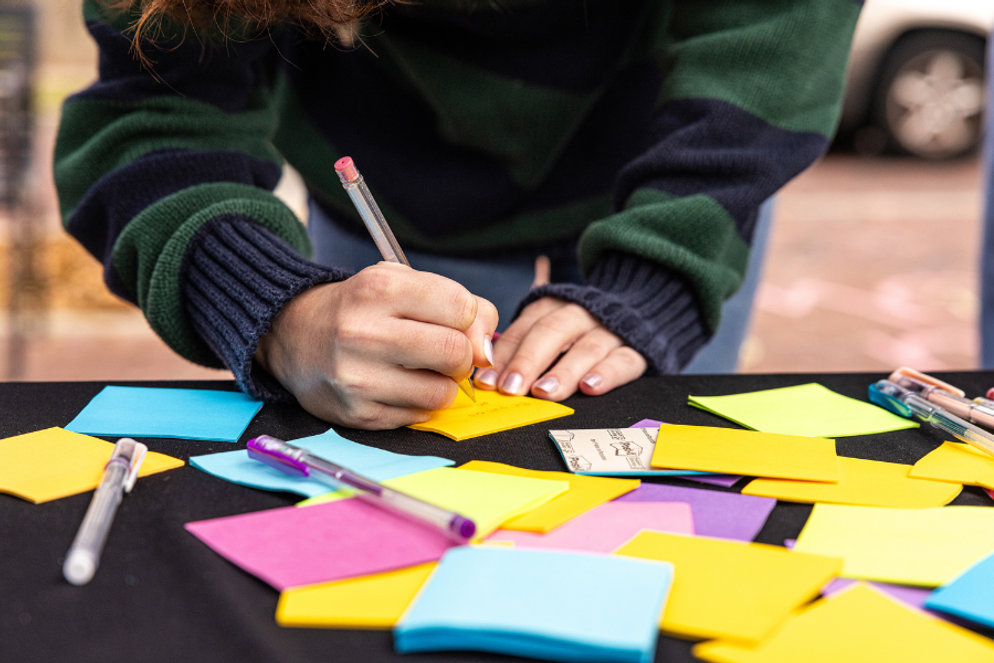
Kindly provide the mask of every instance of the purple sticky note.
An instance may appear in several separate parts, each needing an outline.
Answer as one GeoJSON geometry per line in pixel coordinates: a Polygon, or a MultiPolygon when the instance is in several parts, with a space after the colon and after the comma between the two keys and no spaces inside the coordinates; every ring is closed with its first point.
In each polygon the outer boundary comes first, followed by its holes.
{"type": "MultiPolygon", "coordinates": [[[[719,474],[709,474],[679,475],[673,475],[677,478],[708,484],[729,487],[743,477],[741,475],[719,474]]],[[[670,425],[666,422],[650,419],[644,419],[630,426],[630,428],[657,428],[663,425],[670,425]]]]}
{"type": "MultiPolygon", "coordinates": [[[[870,585],[895,599],[920,610],[924,610],[941,617],[941,613],[931,611],[924,608],[925,601],[933,591],[932,589],[877,582],[866,582],[870,585]]],[[[845,589],[858,581],[854,579],[844,578],[835,578],[822,587],[821,594],[826,598],[830,597],[845,589]]]]}
{"type": "Polygon", "coordinates": [[[356,499],[346,499],[308,507],[287,507],[185,524],[185,528],[225,558],[280,590],[287,588],[382,572],[437,560],[454,543],[442,533],[356,499]]]}
{"type": "Polygon", "coordinates": [[[725,492],[657,484],[643,483],[639,488],[620,497],[615,501],[658,502],[684,502],[691,505],[696,535],[746,541],[752,541],[759,532],[776,503],[776,499],[725,492]]]}

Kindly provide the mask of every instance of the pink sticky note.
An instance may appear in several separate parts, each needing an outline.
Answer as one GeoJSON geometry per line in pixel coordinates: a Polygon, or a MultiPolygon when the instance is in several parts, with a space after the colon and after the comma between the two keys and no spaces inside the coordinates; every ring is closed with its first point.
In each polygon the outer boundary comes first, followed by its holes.
{"type": "Polygon", "coordinates": [[[523,531],[499,530],[490,536],[486,541],[512,541],[516,547],[567,550],[608,553],[622,546],[641,531],[647,529],[681,534],[694,535],[691,507],[687,503],[669,502],[609,502],[598,506],[544,535],[523,531]]]}
{"type": "Polygon", "coordinates": [[[355,499],[345,499],[309,507],[287,507],[185,524],[186,529],[228,560],[280,590],[290,587],[319,583],[390,570],[438,560],[453,543],[442,533],[355,499]]]}

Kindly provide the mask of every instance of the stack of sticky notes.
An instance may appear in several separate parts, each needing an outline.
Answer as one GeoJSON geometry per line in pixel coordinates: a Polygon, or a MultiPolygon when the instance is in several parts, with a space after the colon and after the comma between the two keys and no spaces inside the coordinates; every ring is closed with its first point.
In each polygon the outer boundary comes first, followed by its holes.
{"type": "Polygon", "coordinates": [[[524,551],[485,547],[462,547],[446,553],[394,630],[395,649],[401,653],[444,650],[475,650],[560,661],[608,661],[648,663],[654,660],[659,618],[663,611],[673,578],[672,564],[612,556],[546,551],[524,551]]]}
{"type": "Polygon", "coordinates": [[[409,425],[412,429],[437,433],[458,441],[538,423],[573,414],[573,410],[562,404],[526,396],[509,396],[496,391],[477,390],[475,403],[460,390],[455,401],[450,407],[433,412],[428,422],[409,425]]]}

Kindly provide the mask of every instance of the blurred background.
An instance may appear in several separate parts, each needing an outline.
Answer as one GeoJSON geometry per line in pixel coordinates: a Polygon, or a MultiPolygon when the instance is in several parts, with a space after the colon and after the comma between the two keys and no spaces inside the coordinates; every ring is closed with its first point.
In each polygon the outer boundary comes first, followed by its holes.
{"type": "MultiPolygon", "coordinates": [[[[775,219],[750,331],[742,351],[739,369],[746,372],[887,371],[905,363],[921,370],[968,369],[978,367],[978,259],[982,213],[981,170],[977,148],[982,127],[985,41],[994,26],[994,1],[981,0],[867,0],[853,48],[844,113],[837,143],[826,157],[787,186],[778,197],[775,219]]],[[[83,27],[78,0],[0,0],[0,357],[0,380],[224,379],[231,374],[198,367],[173,354],[148,327],[139,311],[106,292],[99,264],[61,229],[51,173],[51,157],[62,99],[95,79],[96,52],[83,27]]],[[[278,191],[302,215],[303,190],[290,172],[278,191]]]]}

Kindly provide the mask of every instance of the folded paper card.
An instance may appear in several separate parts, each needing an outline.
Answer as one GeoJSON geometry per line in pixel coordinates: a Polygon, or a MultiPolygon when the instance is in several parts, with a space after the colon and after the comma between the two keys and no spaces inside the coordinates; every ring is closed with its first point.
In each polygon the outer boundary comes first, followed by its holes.
{"type": "MultiPolygon", "coordinates": [[[[443,467],[386,480],[382,484],[462,515],[473,520],[477,528],[476,537],[481,538],[489,534],[506,522],[545,504],[568,490],[569,482],[443,467]]],[[[297,506],[307,506],[341,498],[339,493],[330,493],[302,502],[297,506]]]]}
{"type": "MultiPolygon", "coordinates": [[[[431,456],[409,456],[359,444],[341,437],[332,428],[325,433],[292,441],[294,445],[308,450],[313,454],[377,481],[381,481],[412,473],[455,464],[452,460],[431,456]]],[[[308,497],[313,497],[334,490],[329,484],[317,479],[290,476],[259,461],[249,458],[247,449],[190,457],[191,465],[220,478],[243,485],[266,490],[293,492],[308,497]]]]}
{"type": "Polygon", "coordinates": [[[657,484],[644,484],[637,489],[619,498],[617,502],[684,502],[690,505],[693,513],[694,527],[696,535],[747,541],[752,541],[759,533],[776,504],[776,500],[762,497],[744,496],[736,493],[657,484]]]}
{"type": "Polygon", "coordinates": [[[994,628],[994,603],[991,599],[991,593],[994,586],[994,553],[983,557],[958,576],[932,593],[925,602],[925,607],[968,620],[990,628],[994,628]]]}
{"type": "Polygon", "coordinates": [[[437,560],[454,543],[440,531],[353,498],[305,508],[287,507],[185,524],[186,529],[228,560],[280,590],[387,571],[437,560]]]}
{"type": "Polygon", "coordinates": [[[724,428],[672,425],[660,427],[652,460],[652,466],[667,468],[705,470],[754,476],[830,482],[838,482],[839,472],[834,440],[819,438],[775,434],[724,428]]]}
{"type": "Polygon", "coordinates": [[[817,595],[820,589],[841,568],[842,560],[816,555],[801,555],[777,546],[648,532],[643,532],[617,552],[621,555],[673,562],[676,581],[660,625],[664,632],[684,637],[703,638],[721,637],[750,642],[756,642],[767,636],[798,607],[817,595]]]}
{"type": "Polygon", "coordinates": [[[957,496],[963,487],[959,484],[945,483],[909,477],[910,465],[843,457],[838,457],[840,476],[837,484],[779,479],[757,479],[751,482],[742,490],[742,494],[772,497],[782,500],[797,502],[816,502],[904,508],[918,508],[937,507],[947,504],[957,496]]]}
{"type": "Polygon", "coordinates": [[[675,476],[679,478],[689,474],[710,474],[691,471],[656,469],[649,466],[655,447],[658,428],[633,428],[623,429],[586,429],[550,430],[549,434],[571,472],[581,475],[629,477],[675,476]]]}
{"type": "Polygon", "coordinates": [[[643,530],[648,529],[688,535],[695,534],[691,508],[687,503],[669,502],[643,503],[633,502],[611,502],[599,506],[579,516],[557,529],[547,534],[505,530],[498,530],[487,539],[488,544],[504,541],[513,543],[515,548],[528,548],[609,553],[622,546],[643,530]]]}
{"type": "Polygon", "coordinates": [[[394,646],[399,653],[444,650],[476,650],[559,661],[616,661],[622,663],[650,663],[654,660],[658,623],[673,578],[671,565],[614,556],[513,549],[483,546],[454,548],[446,554],[394,629],[394,646]]]}
{"type": "Polygon", "coordinates": [[[637,488],[640,484],[640,480],[581,476],[563,472],[529,470],[499,463],[474,460],[460,467],[460,469],[568,482],[569,490],[543,505],[502,525],[502,529],[547,533],[579,515],[599,505],[616,498],[637,488]]]}
{"type": "Polygon", "coordinates": [[[107,386],[66,426],[67,430],[95,435],[193,439],[236,442],[264,403],[239,392],[190,389],[107,386]]]}
{"type": "Polygon", "coordinates": [[[828,599],[822,599],[802,609],[770,637],[757,646],[717,641],[698,644],[693,649],[693,655],[703,660],[718,663],[833,663],[856,661],[893,661],[903,663],[934,663],[938,661],[977,662],[994,660],[994,643],[981,636],[905,606],[865,585],[859,585],[828,599]]]}
{"type": "Polygon", "coordinates": [[[942,445],[919,460],[911,469],[910,477],[994,488],[994,457],[967,444],[954,442],[944,442],[942,445]]]}
{"type": "Polygon", "coordinates": [[[475,404],[460,390],[453,405],[445,409],[434,412],[429,420],[409,427],[418,430],[438,433],[457,441],[468,439],[538,423],[573,414],[573,409],[558,403],[524,396],[508,396],[495,391],[477,390],[475,404]]]}
{"type": "Polygon", "coordinates": [[[435,562],[383,573],[353,578],[334,582],[288,589],[281,593],[276,612],[276,622],[283,626],[300,627],[347,628],[391,628],[401,616],[435,567],[435,562]]]}
{"type": "MultiPolygon", "coordinates": [[[[37,504],[92,490],[100,484],[104,468],[114,449],[114,444],[92,437],[58,428],[50,428],[0,440],[0,492],[9,493],[37,504]]],[[[154,452],[148,452],[139,473],[140,477],[183,466],[182,460],[154,452]]]]}
{"type": "Polygon", "coordinates": [[[844,561],[842,576],[919,586],[934,587],[950,580],[979,558],[994,549],[994,509],[985,507],[955,506],[926,509],[901,509],[823,504],[816,504],[794,547],[794,551],[841,557],[844,561]]]}
{"type": "Polygon", "coordinates": [[[869,403],[844,396],[815,383],[796,386],[723,396],[689,396],[690,404],[754,430],[789,435],[832,438],[870,434],[918,427],[916,422],[896,415],[869,403]]]}

